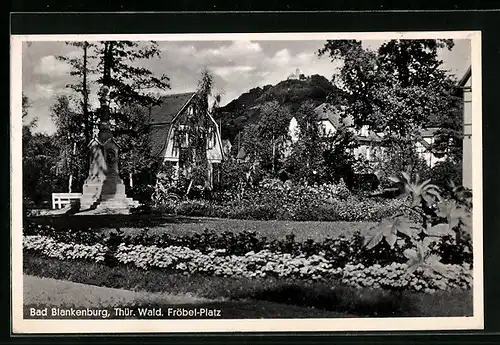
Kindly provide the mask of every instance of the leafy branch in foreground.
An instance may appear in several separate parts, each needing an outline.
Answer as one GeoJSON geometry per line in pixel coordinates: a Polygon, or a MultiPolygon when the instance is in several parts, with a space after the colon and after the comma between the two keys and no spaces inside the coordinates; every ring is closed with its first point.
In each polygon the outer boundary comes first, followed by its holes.
{"type": "MultiPolygon", "coordinates": [[[[374,233],[365,237],[364,245],[369,251],[384,241],[392,248],[401,234],[409,238],[414,247],[405,250],[403,254],[408,260],[408,273],[412,273],[420,267],[425,271],[434,271],[441,274],[446,274],[441,261],[441,257],[429,250],[431,244],[440,239],[455,234],[456,244],[471,243],[471,215],[472,203],[469,208],[453,200],[445,200],[441,195],[439,188],[429,180],[421,181],[418,173],[413,180],[408,172],[402,172],[400,177],[391,177],[392,181],[399,184],[402,193],[412,196],[409,208],[422,216],[422,224],[417,224],[408,219],[405,215],[399,214],[393,217],[384,219],[373,229],[374,233]]],[[[453,186],[454,192],[465,200],[470,200],[464,197],[464,190],[459,187],[453,186]]]]}

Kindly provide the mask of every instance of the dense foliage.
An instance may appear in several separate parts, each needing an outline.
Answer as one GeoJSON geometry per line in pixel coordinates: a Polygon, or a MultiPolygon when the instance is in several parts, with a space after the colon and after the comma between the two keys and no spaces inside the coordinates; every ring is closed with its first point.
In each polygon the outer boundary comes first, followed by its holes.
{"type": "MultiPolygon", "coordinates": [[[[87,260],[95,262],[102,262],[108,265],[129,264],[145,269],[158,268],[197,274],[237,277],[256,277],[273,276],[306,280],[338,279],[342,282],[357,287],[379,287],[393,289],[409,288],[418,291],[422,290],[429,292],[451,288],[471,288],[471,273],[465,264],[449,264],[441,275],[434,275],[422,270],[417,270],[411,276],[406,274],[404,263],[381,261],[381,264],[372,264],[376,257],[363,257],[360,253],[362,240],[357,234],[351,239],[340,238],[335,240],[327,239],[322,243],[316,243],[309,241],[298,243],[291,237],[281,241],[267,242],[251,233],[243,233],[231,236],[229,232],[218,236],[210,233],[204,233],[189,239],[164,236],[154,239],[145,235],[134,239],[125,237],[118,233],[111,233],[102,245],[89,237],[85,239],[91,244],[79,243],[66,237],[64,242],[59,238],[41,235],[32,235],[24,236],[23,246],[25,251],[65,260],[87,260]]],[[[387,260],[388,253],[384,253],[387,260]]]]}
{"type": "Polygon", "coordinates": [[[67,180],[61,176],[58,170],[57,159],[59,147],[55,143],[51,136],[41,133],[33,133],[29,126],[24,126],[22,135],[23,145],[22,149],[23,157],[23,202],[25,207],[38,207],[42,206],[47,207],[46,203],[51,199],[51,193],[56,189],[67,190],[67,180]]]}
{"type": "Polygon", "coordinates": [[[472,196],[461,186],[453,187],[454,198],[445,200],[441,195],[439,187],[430,183],[430,180],[421,181],[417,174],[414,179],[406,172],[402,172],[400,177],[393,177],[394,182],[399,183],[403,193],[410,195],[410,202],[409,209],[420,216],[420,225],[401,214],[397,214],[382,220],[371,235],[366,236],[364,245],[368,250],[375,249],[382,244],[392,247],[402,238],[409,241],[412,245],[403,251],[403,255],[407,258],[408,271],[413,272],[417,270],[422,270],[431,274],[435,272],[442,273],[446,271],[445,263],[453,261],[455,256],[472,263],[472,196]]]}
{"type": "Polygon", "coordinates": [[[342,101],[333,105],[342,109],[347,116],[352,116],[356,127],[368,126],[373,131],[384,134],[384,146],[388,148],[387,157],[379,168],[383,173],[383,178],[402,170],[421,174],[423,167],[415,150],[415,143],[422,140],[421,129],[435,127],[440,128],[436,134],[436,139],[429,149],[436,155],[447,154],[456,165],[461,161],[463,103],[456,86],[456,80],[447,73],[438,57],[438,52],[443,49],[451,50],[454,45],[453,40],[422,40],[392,40],[385,42],[375,51],[364,47],[361,41],[353,40],[328,40],[318,54],[328,56],[334,61],[341,61],[342,65],[332,82],[342,88],[345,96],[342,101]]]}
{"type": "Polygon", "coordinates": [[[268,220],[328,221],[378,221],[385,217],[398,213],[405,213],[412,218],[413,214],[406,211],[404,198],[385,199],[352,194],[342,179],[338,184],[326,184],[314,185],[296,184],[290,181],[283,182],[277,179],[261,179],[259,183],[252,180],[258,176],[258,172],[249,165],[233,163],[234,183],[229,188],[216,191],[209,199],[200,192],[197,198],[183,199],[172,193],[173,189],[168,189],[158,186],[158,192],[153,195],[156,209],[167,213],[188,216],[200,216],[239,219],[268,220]]]}
{"type": "MultiPolygon", "coordinates": [[[[409,197],[400,200],[409,202],[408,210],[419,216],[412,219],[409,213],[391,211],[370,233],[364,236],[356,232],[347,237],[327,238],[321,241],[308,240],[298,243],[292,234],[280,240],[270,240],[248,231],[234,233],[227,231],[220,233],[208,231],[180,236],[170,234],[152,235],[146,228],[138,235],[127,235],[119,230],[107,233],[88,231],[57,230],[51,227],[28,223],[24,231],[24,249],[64,260],[81,259],[104,263],[111,266],[119,264],[131,264],[143,269],[158,268],[179,271],[189,274],[199,274],[234,277],[258,277],[273,276],[305,280],[323,280],[334,279],[355,287],[364,287],[431,292],[453,288],[469,289],[472,284],[472,277],[471,196],[464,188],[455,186],[452,190],[453,199],[443,199],[437,186],[402,172],[401,177],[394,179],[409,197]]],[[[289,184],[271,180],[264,183],[260,194],[246,196],[249,202],[280,196],[284,210],[288,203],[303,202],[301,209],[305,208],[311,198],[328,202],[343,197],[342,205],[353,196],[342,186],[303,187],[298,191],[289,184]]],[[[178,208],[185,213],[195,213],[210,206],[199,201],[196,208],[193,204],[179,203],[178,208]]],[[[272,212],[267,211],[267,216],[271,217],[272,212]]]]}

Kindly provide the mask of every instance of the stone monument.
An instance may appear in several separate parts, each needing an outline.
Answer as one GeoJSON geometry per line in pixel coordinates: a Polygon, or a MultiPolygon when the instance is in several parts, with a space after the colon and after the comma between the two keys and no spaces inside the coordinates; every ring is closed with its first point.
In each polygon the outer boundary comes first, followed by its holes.
{"type": "Polygon", "coordinates": [[[130,208],[139,206],[139,202],[125,196],[125,186],[122,179],[119,176],[118,156],[119,148],[110,129],[109,118],[109,89],[106,87],[102,87],[99,93],[100,109],[101,121],[99,127],[99,131],[89,143],[90,161],[89,175],[84,184],[80,201],[80,211],[95,210],[99,213],[129,213],[130,208]]]}

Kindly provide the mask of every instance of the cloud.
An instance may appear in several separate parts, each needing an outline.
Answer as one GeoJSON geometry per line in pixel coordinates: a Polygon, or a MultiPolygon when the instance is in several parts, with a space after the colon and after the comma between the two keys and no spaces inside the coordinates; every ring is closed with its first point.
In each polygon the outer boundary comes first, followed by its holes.
{"type": "Polygon", "coordinates": [[[54,91],[54,86],[50,85],[42,84],[37,84],[35,87],[35,92],[33,92],[33,96],[31,97],[33,100],[42,99],[48,99],[53,97],[56,93],[55,89],[54,91]]]}
{"type": "Polygon", "coordinates": [[[256,54],[262,53],[262,49],[259,43],[248,41],[233,41],[228,45],[223,45],[219,48],[206,50],[206,55],[216,57],[218,56],[230,60],[256,54]]]}
{"type": "MultiPolygon", "coordinates": [[[[156,75],[166,74],[171,80],[171,89],[161,92],[163,94],[181,93],[196,90],[202,69],[206,67],[213,73],[216,93],[222,92],[222,106],[253,88],[277,83],[284,80],[298,68],[305,75],[319,74],[330,80],[339,65],[326,56],[319,58],[316,54],[317,50],[323,46],[324,41],[240,41],[159,41],[158,45],[162,53],[161,57],[140,61],[140,65],[149,69],[156,75]]],[[[74,77],[69,76],[70,66],[54,57],[61,55],[77,58],[81,54],[75,47],[66,45],[62,42],[35,42],[28,48],[23,47],[23,90],[33,101],[33,111],[41,120],[40,127],[50,122],[50,106],[54,103],[56,95],[67,92],[66,85],[75,81],[74,77]]],[[[464,70],[464,60],[470,65],[470,44],[457,45],[454,51],[446,53],[443,58],[451,70],[464,70]]],[[[374,49],[381,41],[366,41],[363,45],[374,49]]],[[[92,104],[96,105],[94,98],[92,104]]]]}
{"type": "Polygon", "coordinates": [[[223,66],[219,67],[215,67],[211,68],[212,72],[218,75],[223,78],[236,77],[243,77],[248,75],[248,73],[253,71],[257,68],[256,67],[248,66],[223,66]]]}
{"type": "Polygon", "coordinates": [[[207,67],[214,76],[216,89],[223,90],[222,104],[227,103],[252,88],[277,83],[285,79],[298,68],[306,75],[320,74],[330,79],[336,66],[327,58],[319,58],[315,53],[323,43],[319,41],[313,45],[311,41],[285,42],[223,41],[215,42],[158,42],[163,54],[161,60],[151,60],[146,64],[156,73],[165,73],[171,78],[172,86],[170,93],[196,89],[197,81],[203,68],[207,67]]]}
{"type": "Polygon", "coordinates": [[[53,55],[49,55],[41,58],[38,64],[35,66],[34,71],[35,74],[47,75],[56,76],[66,76],[69,72],[71,68],[66,62],[60,61],[53,55]]]}

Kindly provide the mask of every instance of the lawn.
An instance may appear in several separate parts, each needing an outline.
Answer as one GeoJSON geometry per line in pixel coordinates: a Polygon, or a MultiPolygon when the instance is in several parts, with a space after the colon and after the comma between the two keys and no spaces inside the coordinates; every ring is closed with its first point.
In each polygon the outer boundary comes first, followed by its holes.
{"type": "MultiPolygon", "coordinates": [[[[24,274],[112,288],[182,296],[190,295],[213,300],[226,300],[218,303],[226,303],[230,301],[236,309],[229,314],[244,317],[238,310],[249,308],[255,301],[276,303],[290,306],[312,308],[345,317],[352,315],[360,317],[399,317],[440,316],[472,316],[472,291],[445,291],[428,294],[405,291],[400,294],[390,291],[367,289],[357,289],[332,282],[324,282],[310,283],[270,277],[264,278],[246,278],[212,277],[200,275],[187,275],[156,269],[145,271],[134,267],[124,266],[108,267],[102,264],[79,261],[62,261],[30,254],[24,254],[24,274]]],[[[260,317],[273,317],[280,308],[264,308],[260,317]]],[[[303,310],[297,308],[297,314],[293,317],[301,317],[303,310]]],[[[291,315],[294,310],[288,309],[291,315]]]]}
{"type": "MultiPolygon", "coordinates": [[[[205,302],[227,307],[227,317],[347,317],[351,316],[366,317],[468,316],[472,315],[472,291],[441,291],[431,294],[404,291],[400,293],[385,290],[357,289],[341,285],[334,281],[318,282],[306,282],[274,277],[256,278],[241,278],[182,274],[156,269],[146,271],[130,266],[109,267],[103,264],[80,261],[65,261],[24,253],[24,274],[98,286],[157,294],[165,294],[182,296],[190,295],[216,302],[205,302]],[[260,306],[260,312],[254,312],[256,306],[260,306]]],[[[297,241],[312,239],[320,241],[327,237],[348,236],[356,231],[364,233],[375,224],[367,222],[311,222],[239,220],[192,217],[163,217],[108,215],[104,216],[81,216],[35,217],[29,219],[41,224],[50,224],[59,229],[93,229],[106,232],[118,228],[131,235],[147,227],[151,234],[171,233],[178,236],[212,230],[218,233],[225,232],[256,231],[259,235],[272,239],[283,239],[286,235],[294,234],[297,241]]]]}
{"type": "MultiPolygon", "coordinates": [[[[77,308],[105,309],[109,311],[110,318],[131,318],[123,315],[117,315],[113,312],[115,307],[123,308],[128,307],[134,310],[134,318],[141,318],[137,310],[142,307],[151,307],[163,309],[163,315],[154,319],[171,318],[182,318],[167,315],[168,308],[184,308],[188,309],[197,308],[216,309],[221,310],[220,317],[225,319],[238,318],[260,318],[264,315],[268,318],[294,318],[298,317],[309,318],[317,317],[321,318],[354,317],[354,315],[343,314],[316,308],[287,305],[266,301],[249,300],[229,301],[222,299],[213,300],[197,297],[192,294],[174,295],[169,293],[147,292],[95,286],[47,278],[42,278],[31,276],[24,276],[23,296],[24,308],[24,318],[37,318],[29,314],[31,309],[57,308],[64,309],[77,308]]],[[[63,316],[52,316],[49,310],[47,318],[72,318],[63,316]]],[[[103,315],[95,315],[87,318],[100,319],[103,315]]]]}
{"type": "Polygon", "coordinates": [[[376,223],[366,222],[343,222],[283,221],[262,221],[193,217],[157,217],[129,215],[81,216],[74,216],[44,217],[33,217],[29,220],[39,224],[50,224],[58,228],[90,228],[102,231],[108,231],[112,229],[119,228],[126,233],[134,233],[146,227],[150,229],[151,234],[159,234],[166,232],[177,235],[182,235],[202,232],[206,230],[213,230],[220,233],[226,231],[237,232],[246,231],[256,231],[259,235],[272,239],[283,239],[286,235],[294,234],[298,241],[312,239],[319,241],[327,237],[335,238],[342,234],[348,236],[358,230],[363,234],[376,223]]]}

